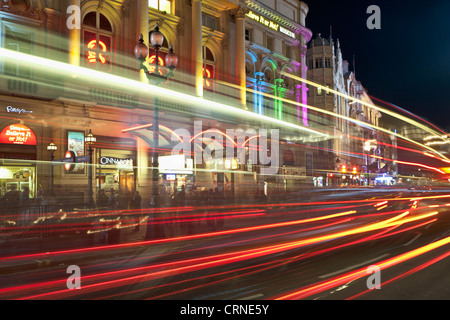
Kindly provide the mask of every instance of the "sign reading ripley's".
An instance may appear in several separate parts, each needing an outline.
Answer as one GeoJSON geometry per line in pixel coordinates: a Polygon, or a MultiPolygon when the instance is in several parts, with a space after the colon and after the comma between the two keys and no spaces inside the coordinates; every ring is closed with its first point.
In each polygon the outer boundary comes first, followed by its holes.
{"type": "Polygon", "coordinates": [[[6,127],[1,131],[0,136],[0,144],[6,144],[29,145],[36,145],[37,143],[36,136],[32,130],[28,127],[24,125],[20,124],[13,124],[6,127]]]}

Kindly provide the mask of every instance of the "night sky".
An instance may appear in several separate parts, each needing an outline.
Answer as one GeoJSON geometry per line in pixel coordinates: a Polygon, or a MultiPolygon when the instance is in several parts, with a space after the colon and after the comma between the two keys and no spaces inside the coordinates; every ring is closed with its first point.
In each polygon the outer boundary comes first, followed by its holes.
{"type": "Polygon", "coordinates": [[[416,1],[390,0],[303,0],[310,7],[305,26],[313,31],[313,38],[320,32],[325,39],[329,37],[331,25],[334,40],[339,39],[344,59],[349,61],[352,70],[353,55],[355,55],[357,78],[368,91],[369,95],[391,103],[416,114],[441,127],[450,131],[450,1],[444,0],[416,1]],[[381,10],[381,30],[369,30],[366,24],[370,14],[365,13],[370,5],[378,5],[381,10]]]}

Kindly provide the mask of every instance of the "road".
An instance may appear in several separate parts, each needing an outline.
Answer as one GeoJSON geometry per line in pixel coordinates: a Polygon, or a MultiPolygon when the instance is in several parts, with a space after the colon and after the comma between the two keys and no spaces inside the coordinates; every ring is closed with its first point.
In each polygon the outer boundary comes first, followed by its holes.
{"type": "Polygon", "coordinates": [[[450,249],[450,192],[395,190],[349,190],[338,194],[322,193],[301,202],[217,206],[213,207],[179,208],[167,211],[157,224],[163,227],[165,238],[145,240],[145,216],[140,231],[136,232],[131,228],[123,228],[118,243],[100,243],[100,233],[88,241],[85,234],[53,237],[43,242],[19,242],[5,246],[0,259],[0,299],[40,299],[175,300],[277,300],[412,299],[450,299],[448,270],[450,249]],[[80,289],[70,290],[67,285],[76,286],[75,274],[68,273],[68,266],[79,266],[80,289]]]}

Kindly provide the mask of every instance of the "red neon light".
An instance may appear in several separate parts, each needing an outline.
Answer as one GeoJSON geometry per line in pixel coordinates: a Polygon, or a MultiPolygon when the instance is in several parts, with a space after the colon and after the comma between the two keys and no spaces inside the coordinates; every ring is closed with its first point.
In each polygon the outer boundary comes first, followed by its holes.
{"type": "MultiPolygon", "coordinates": [[[[95,63],[97,59],[96,58],[96,52],[92,51],[88,51],[88,56],[87,58],[90,63],[95,63]]],[[[88,49],[96,49],[97,45],[97,41],[95,40],[91,40],[87,45],[88,49]]],[[[100,48],[101,46],[101,51],[106,52],[107,52],[107,48],[104,42],[100,41],[98,41],[100,48]]],[[[105,64],[107,61],[105,57],[101,54],[99,54],[99,59],[101,63],[105,64]]]]}
{"type": "Polygon", "coordinates": [[[208,79],[211,79],[213,76],[213,67],[209,65],[206,65],[206,69],[204,66],[203,69],[203,76],[205,77],[204,82],[204,86],[208,88],[212,87],[212,82],[208,79]]]}
{"type": "Polygon", "coordinates": [[[0,144],[7,144],[30,145],[36,145],[37,143],[36,135],[34,133],[30,128],[24,125],[20,124],[13,124],[4,128],[0,134],[0,144]]]}
{"type": "MultiPolygon", "coordinates": [[[[155,71],[155,67],[151,65],[155,65],[156,55],[153,55],[149,57],[149,62],[151,66],[149,67],[149,71],[152,72],[153,72],[155,71]]],[[[164,60],[160,55],[158,58],[158,65],[160,66],[164,66],[164,60]]],[[[159,70],[159,72],[162,76],[162,70],[159,70]]]]}

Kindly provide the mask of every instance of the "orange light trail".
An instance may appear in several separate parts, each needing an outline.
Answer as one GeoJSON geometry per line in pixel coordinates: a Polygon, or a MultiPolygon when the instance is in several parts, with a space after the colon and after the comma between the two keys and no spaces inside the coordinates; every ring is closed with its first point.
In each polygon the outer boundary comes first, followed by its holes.
{"type": "MultiPolygon", "coordinates": [[[[244,250],[232,253],[219,254],[206,257],[189,259],[178,262],[172,262],[164,264],[173,268],[120,279],[87,285],[83,286],[83,293],[87,293],[112,287],[121,286],[132,281],[145,281],[180,273],[185,273],[237,262],[287,251],[310,245],[351,235],[373,231],[393,226],[400,225],[434,216],[439,212],[436,211],[403,219],[410,211],[407,211],[402,214],[383,221],[356,228],[327,235],[315,237],[274,245],[254,249],[244,250]]],[[[40,294],[22,298],[25,299],[39,299],[56,295],[64,297],[80,294],[80,291],[76,292],[72,290],[59,290],[59,291],[40,294]]],[[[103,277],[130,271],[131,270],[123,270],[97,275],[95,277],[103,277]]],[[[155,266],[135,268],[134,270],[146,270],[152,268],[160,268],[164,265],[153,265],[155,266]]],[[[0,293],[4,293],[7,291],[14,291],[18,288],[8,288],[6,289],[1,289],[0,293]]],[[[46,284],[40,284],[41,287],[46,284]]],[[[40,285],[36,283],[34,286],[40,285]]]]}

